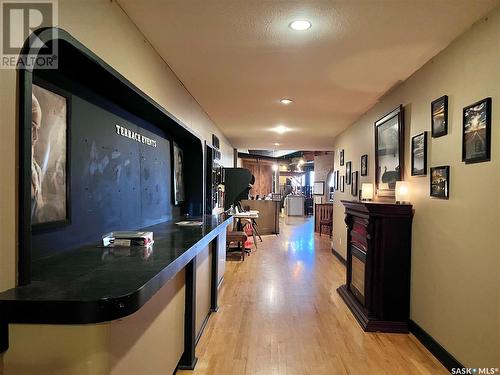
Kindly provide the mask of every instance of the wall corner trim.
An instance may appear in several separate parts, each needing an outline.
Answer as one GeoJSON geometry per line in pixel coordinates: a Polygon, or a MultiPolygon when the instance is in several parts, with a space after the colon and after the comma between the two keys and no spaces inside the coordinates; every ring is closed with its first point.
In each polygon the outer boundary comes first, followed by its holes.
{"type": "MultiPolygon", "coordinates": [[[[410,319],[408,323],[410,332],[414,335],[423,346],[427,348],[430,352],[450,373],[453,368],[460,369],[465,368],[461,363],[420,326],[417,323],[410,319]]],[[[346,259],[337,251],[332,246],[331,249],[333,255],[346,267],[346,259]]]]}
{"type": "Polygon", "coordinates": [[[430,335],[421,327],[417,323],[410,319],[409,322],[409,329],[412,334],[438,359],[440,363],[450,371],[454,368],[459,368],[461,369],[465,367],[455,358],[443,347],[430,335]]]}
{"type": "Polygon", "coordinates": [[[346,259],[337,251],[332,247],[331,248],[332,253],[345,267],[346,265],[346,259]]]}

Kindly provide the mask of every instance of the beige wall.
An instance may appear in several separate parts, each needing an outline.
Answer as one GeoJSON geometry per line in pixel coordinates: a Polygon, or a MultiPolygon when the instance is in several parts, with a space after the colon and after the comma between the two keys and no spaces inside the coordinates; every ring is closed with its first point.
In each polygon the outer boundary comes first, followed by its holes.
{"type": "Polygon", "coordinates": [[[10,325],[10,347],[3,357],[3,364],[0,368],[0,375],[107,375],[172,374],[183,352],[184,336],[184,303],[185,299],[184,272],[180,272],[157,292],[154,298],[149,301],[137,312],[125,318],[107,323],[91,325],[38,325],[16,324],[10,325]]]}
{"type": "Polygon", "coordinates": [[[315,181],[325,181],[324,195],[321,197],[315,196],[315,203],[324,203],[329,201],[329,188],[327,179],[329,172],[333,169],[334,165],[334,154],[318,155],[314,157],[314,177],[315,181]],[[321,198],[321,202],[317,199],[321,198]]]}
{"type": "Polygon", "coordinates": [[[184,350],[185,275],[184,271],[181,271],[156,293],[154,297],[150,300],[136,313],[119,320],[108,323],[109,327],[109,372],[105,375],[130,375],[145,374],[149,375],[164,374],[172,374],[175,369],[184,350]]]}
{"type": "Polygon", "coordinates": [[[196,258],[196,335],[199,335],[204,322],[210,312],[211,302],[211,270],[212,254],[208,245],[207,247],[198,254],[196,258]]]}
{"type": "MultiPolygon", "coordinates": [[[[405,108],[406,133],[405,150],[405,179],[411,183],[411,198],[415,211],[413,227],[411,290],[411,318],[431,335],[464,365],[479,367],[497,367],[500,363],[500,271],[500,253],[498,244],[500,200],[500,63],[500,8],[496,8],[485,20],[481,20],[374,107],[335,140],[335,150],[345,149],[345,161],[353,160],[353,171],[360,170],[360,155],[369,154],[369,175],[361,178],[360,182],[374,182],[374,122],[397,105],[403,104],[405,108]],[[410,137],[425,130],[430,130],[430,102],[444,94],[449,95],[449,135],[435,139],[429,138],[428,166],[451,165],[450,199],[448,201],[429,198],[429,177],[409,177],[410,137]],[[492,96],[492,161],[478,164],[466,165],[461,162],[461,141],[462,107],[488,96],[492,96]]],[[[346,252],[346,233],[343,210],[340,199],[352,199],[346,185],[346,192],[337,194],[334,209],[334,248],[345,256],[346,252]]],[[[339,167],[336,156],[336,167],[344,172],[346,167],[339,167]]]]}

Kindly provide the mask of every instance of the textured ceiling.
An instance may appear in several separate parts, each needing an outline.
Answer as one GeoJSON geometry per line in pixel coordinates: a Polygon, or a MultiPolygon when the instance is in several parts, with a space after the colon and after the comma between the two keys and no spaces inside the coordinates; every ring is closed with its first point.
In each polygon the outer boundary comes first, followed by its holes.
{"type": "Polygon", "coordinates": [[[331,149],[334,137],[375,104],[379,97],[398,82],[404,80],[500,2],[493,0],[350,0],[333,1],[253,0],[118,0],[121,6],[204,109],[235,147],[250,149],[331,149]],[[303,32],[292,31],[288,26],[291,21],[303,18],[310,20],[313,25],[310,30],[303,32]],[[281,124],[293,130],[280,136],[268,129],[281,124]],[[286,107],[278,101],[286,97],[295,101],[286,107]]]}

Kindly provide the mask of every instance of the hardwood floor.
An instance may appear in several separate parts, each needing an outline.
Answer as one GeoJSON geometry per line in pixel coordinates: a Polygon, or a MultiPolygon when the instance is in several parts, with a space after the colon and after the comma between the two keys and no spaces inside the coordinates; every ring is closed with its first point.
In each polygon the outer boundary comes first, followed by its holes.
{"type": "Polygon", "coordinates": [[[448,374],[447,370],[424,348],[413,335],[364,333],[335,290],[345,279],[345,267],[331,254],[329,237],[313,234],[313,219],[294,218],[281,223],[281,234],[277,236],[265,236],[257,251],[243,261],[228,261],[224,281],[219,299],[220,309],[210,317],[208,324],[196,350],[199,359],[195,371],[179,371],[178,374],[287,374],[448,374]]]}

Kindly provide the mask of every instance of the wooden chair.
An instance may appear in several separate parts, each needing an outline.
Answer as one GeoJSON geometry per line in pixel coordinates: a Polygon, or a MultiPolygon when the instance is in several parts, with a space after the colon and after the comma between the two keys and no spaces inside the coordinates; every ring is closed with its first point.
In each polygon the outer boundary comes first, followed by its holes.
{"type": "Polygon", "coordinates": [[[244,233],[246,232],[238,231],[228,231],[226,235],[226,248],[228,253],[230,252],[234,252],[239,251],[241,256],[241,260],[244,261],[245,253],[249,253],[249,252],[245,247],[245,241],[246,243],[248,236],[244,233]],[[231,248],[229,247],[231,243],[236,242],[239,246],[236,248],[231,248]]]}
{"type": "Polygon", "coordinates": [[[323,231],[323,227],[327,227],[329,231],[329,235],[330,239],[332,237],[333,221],[333,208],[330,204],[330,206],[322,207],[321,208],[317,213],[319,216],[319,233],[321,237],[321,235],[323,231]]]}

